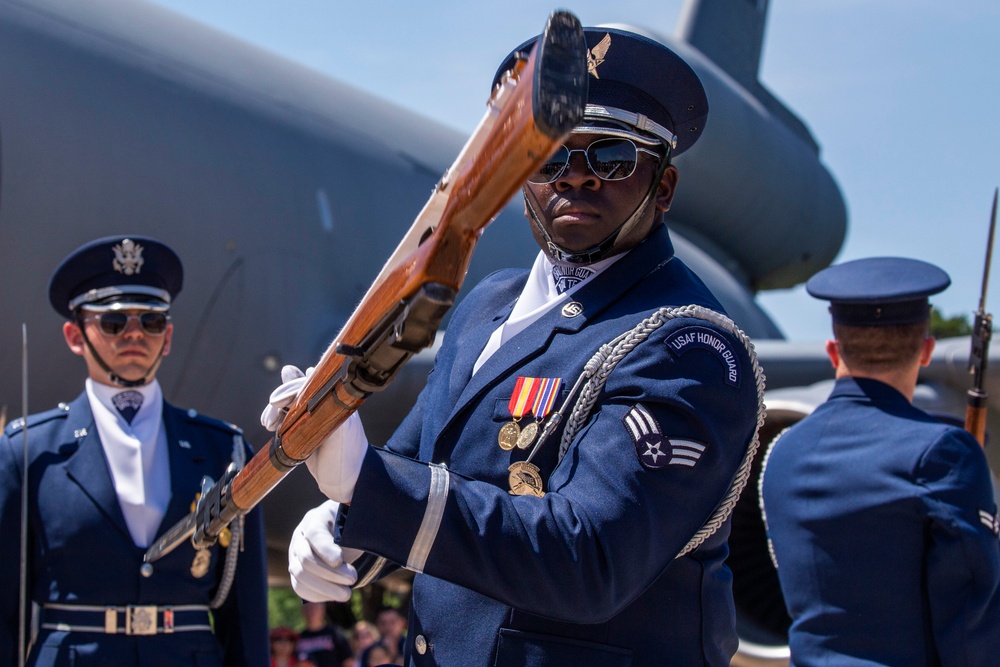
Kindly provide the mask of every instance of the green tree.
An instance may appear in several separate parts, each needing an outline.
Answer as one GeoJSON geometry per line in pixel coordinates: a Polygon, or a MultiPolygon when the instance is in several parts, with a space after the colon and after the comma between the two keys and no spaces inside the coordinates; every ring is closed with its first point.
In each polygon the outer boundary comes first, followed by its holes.
{"type": "Polygon", "coordinates": [[[972,332],[972,325],[968,316],[959,315],[946,318],[936,309],[932,309],[930,324],[930,332],[933,337],[940,339],[962,336],[969,336],[972,332]]]}
{"type": "Polygon", "coordinates": [[[301,610],[302,604],[301,600],[291,587],[273,587],[268,588],[268,615],[269,627],[273,628],[281,626],[291,627],[298,632],[304,628],[304,621],[301,610]]]}

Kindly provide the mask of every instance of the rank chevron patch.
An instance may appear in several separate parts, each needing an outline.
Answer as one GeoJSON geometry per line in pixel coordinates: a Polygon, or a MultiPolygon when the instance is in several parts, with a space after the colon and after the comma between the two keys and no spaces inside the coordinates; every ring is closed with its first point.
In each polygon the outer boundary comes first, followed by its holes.
{"type": "Polygon", "coordinates": [[[995,515],[983,510],[979,510],[979,515],[981,523],[989,529],[995,535],[1000,535],[1000,511],[995,515]]]}
{"type": "Polygon", "coordinates": [[[648,469],[661,469],[668,466],[694,467],[706,449],[706,445],[692,440],[676,438],[668,438],[663,435],[659,425],[650,412],[642,404],[637,404],[623,417],[623,422],[634,443],[637,455],[641,464],[648,469]]]}

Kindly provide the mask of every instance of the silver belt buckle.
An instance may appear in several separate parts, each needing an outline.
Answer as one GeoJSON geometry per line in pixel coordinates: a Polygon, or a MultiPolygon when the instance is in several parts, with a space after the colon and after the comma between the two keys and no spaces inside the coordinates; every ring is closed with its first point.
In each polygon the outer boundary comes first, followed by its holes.
{"type": "Polygon", "coordinates": [[[157,606],[153,605],[144,606],[136,605],[129,605],[126,609],[126,635],[155,635],[157,632],[157,606]]]}

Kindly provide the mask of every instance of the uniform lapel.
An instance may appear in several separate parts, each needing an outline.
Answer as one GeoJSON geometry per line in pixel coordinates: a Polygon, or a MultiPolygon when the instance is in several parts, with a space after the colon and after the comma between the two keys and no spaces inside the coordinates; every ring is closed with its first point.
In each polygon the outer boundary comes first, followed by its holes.
{"type": "Polygon", "coordinates": [[[164,402],[163,417],[167,436],[171,478],[170,483],[172,494],[166,513],[157,533],[163,532],[171,527],[191,512],[191,505],[200,489],[202,479],[208,472],[209,464],[201,448],[187,439],[184,412],[164,402]]]}
{"type": "Polygon", "coordinates": [[[117,497],[110,471],[96,426],[86,392],[83,392],[70,406],[65,433],[67,441],[76,441],[76,450],[67,461],[65,467],[68,476],[98,508],[131,545],[133,542],[117,497]]]}
{"type": "MultiPolygon", "coordinates": [[[[461,333],[461,342],[457,348],[449,379],[449,395],[452,405],[456,404],[469,386],[474,366],[494,331],[505,321],[513,309],[516,298],[508,300],[490,316],[482,316],[478,322],[461,333]]],[[[488,360],[477,376],[478,377],[489,364],[488,360]]]]}

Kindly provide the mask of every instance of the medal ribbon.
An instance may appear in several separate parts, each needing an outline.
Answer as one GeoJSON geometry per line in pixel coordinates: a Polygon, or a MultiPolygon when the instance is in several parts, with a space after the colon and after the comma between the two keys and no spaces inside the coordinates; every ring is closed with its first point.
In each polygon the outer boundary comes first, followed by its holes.
{"type": "Polygon", "coordinates": [[[532,405],[532,412],[537,420],[540,421],[546,417],[551,410],[562,383],[562,378],[543,378],[539,380],[540,385],[532,405]]]}
{"type": "Polygon", "coordinates": [[[519,376],[508,405],[511,414],[515,421],[522,417],[534,403],[536,394],[542,381],[537,378],[519,376]]]}

